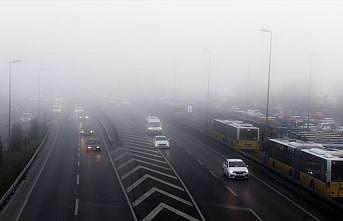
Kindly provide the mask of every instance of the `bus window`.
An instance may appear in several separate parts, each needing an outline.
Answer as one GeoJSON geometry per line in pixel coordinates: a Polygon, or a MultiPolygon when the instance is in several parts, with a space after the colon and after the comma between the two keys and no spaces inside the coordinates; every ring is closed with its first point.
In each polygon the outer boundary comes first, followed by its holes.
{"type": "Polygon", "coordinates": [[[343,161],[334,161],[332,162],[331,175],[331,181],[334,182],[342,182],[343,180],[343,161]]]}

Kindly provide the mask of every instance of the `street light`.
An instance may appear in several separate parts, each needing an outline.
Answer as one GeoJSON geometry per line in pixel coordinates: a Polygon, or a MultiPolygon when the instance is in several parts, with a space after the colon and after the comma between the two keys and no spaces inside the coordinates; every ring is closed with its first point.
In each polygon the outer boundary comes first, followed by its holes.
{"type": "Polygon", "coordinates": [[[316,56],[317,52],[312,52],[310,55],[310,65],[309,70],[308,87],[308,103],[307,110],[308,108],[307,113],[307,129],[309,129],[310,117],[311,101],[311,92],[312,78],[313,62],[313,58],[315,54],[316,56]]]}
{"type": "Polygon", "coordinates": [[[210,70],[211,66],[211,54],[209,50],[208,49],[204,49],[202,50],[208,54],[208,68],[207,85],[207,93],[206,110],[206,126],[208,126],[209,110],[209,105],[210,89],[210,74],[211,68],[210,70]]]}
{"type": "Polygon", "coordinates": [[[11,77],[12,79],[12,64],[18,63],[22,61],[23,60],[15,59],[17,60],[13,60],[9,61],[9,89],[8,106],[8,124],[9,122],[8,129],[8,148],[10,144],[11,130],[11,106],[12,100],[11,94],[12,84],[11,80],[12,81],[11,77]]]}
{"type": "MultiPolygon", "coordinates": [[[[272,31],[267,29],[260,29],[261,32],[264,32],[270,34],[269,47],[269,58],[268,75],[267,92],[266,112],[265,125],[265,137],[266,136],[267,131],[268,127],[269,113],[269,105],[270,87],[270,81],[271,67],[272,49],[272,31]]],[[[264,140],[265,138],[264,136],[264,140]]]]}

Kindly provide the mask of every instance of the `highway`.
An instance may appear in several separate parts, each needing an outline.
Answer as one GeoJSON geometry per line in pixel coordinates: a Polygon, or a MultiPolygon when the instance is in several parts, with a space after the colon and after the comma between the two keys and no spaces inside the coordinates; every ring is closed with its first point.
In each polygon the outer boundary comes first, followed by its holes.
{"type": "Polygon", "coordinates": [[[157,150],[152,147],[151,138],[144,132],[144,118],[151,111],[132,105],[120,105],[109,104],[91,111],[90,125],[95,129],[95,136],[100,141],[101,152],[87,152],[86,138],[79,136],[79,122],[75,120],[71,113],[65,113],[53,120],[46,144],[22,183],[5,208],[0,211],[0,220],[21,220],[25,221],[38,220],[202,220],[312,220],[340,220],[341,217],[336,217],[319,208],[280,185],[259,166],[247,160],[251,175],[249,180],[231,181],[222,176],[221,164],[225,158],[242,158],[239,154],[207,137],[181,126],[165,113],[159,113],[163,122],[164,132],[171,140],[171,148],[166,150],[157,150]]]}
{"type": "MultiPolygon", "coordinates": [[[[164,127],[164,132],[172,141],[172,145],[171,150],[161,151],[179,173],[197,203],[205,218],[209,220],[219,220],[244,219],[259,220],[335,220],[340,218],[333,215],[313,205],[282,186],[266,173],[265,169],[251,162],[246,160],[250,167],[251,176],[248,181],[231,181],[223,177],[221,167],[222,163],[225,158],[244,158],[236,152],[223,145],[216,142],[209,138],[176,124],[171,117],[168,117],[168,113],[159,113],[164,127]]],[[[110,112],[113,120],[119,128],[122,126],[125,115],[130,119],[131,123],[135,125],[134,128],[144,128],[144,117],[154,112],[151,110],[143,112],[140,106],[114,107],[110,112]]]]}
{"type": "MultiPolygon", "coordinates": [[[[109,161],[105,150],[106,146],[102,143],[104,149],[99,152],[87,152],[84,138],[80,139],[78,126],[77,122],[66,117],[61,117],[55,121],[59,128],[58,131],[51,134],[50,141],[41,154],[41,159],[37,159],[36,162],[38,168],[35,172],[27,174],[30,185],[22,185],[9,204],[0,214],[0,220],[98,220],[112,220],[119,216],[123,220],[132,220],[128,207],[109,161]]],[[[101,131],[96,129],[98,139],[102,140],[101,131]]],[[[93,127],[97,128],[95,122],[93,127]]]]}

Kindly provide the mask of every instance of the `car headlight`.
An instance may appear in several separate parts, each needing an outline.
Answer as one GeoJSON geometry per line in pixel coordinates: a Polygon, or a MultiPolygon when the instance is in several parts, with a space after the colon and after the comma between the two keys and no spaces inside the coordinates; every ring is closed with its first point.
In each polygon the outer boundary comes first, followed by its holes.
{"type": "Polygon", "coordinates": [[[88,146],[88,149],[91,149],[91,146],[88,146]]]}
{"type": "Polygon", "coordinates": [[[95,148],[99,149],[101,147],[98,146],[95,148]]]}

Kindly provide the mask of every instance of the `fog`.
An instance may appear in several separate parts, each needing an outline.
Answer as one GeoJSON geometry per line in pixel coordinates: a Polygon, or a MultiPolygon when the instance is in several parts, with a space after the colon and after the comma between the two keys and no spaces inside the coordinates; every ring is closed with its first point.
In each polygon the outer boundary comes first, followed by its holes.
{"type": "Polygon", "coordinates": [[[180,98],[193,97],[200,99],[206,99],[207,84],[208,54],[204,49],[210,51],[210,97],[225,97],[246,96],[252,100],[265,97],[268,66],[269,34],[258,31],[263,27],[273,31],[271,78],[271,97],[274,104],[278,98],[304,99],[307,95],[310,64],[310,58],[313,51],[312,94],[315,100],[325,96],[337,96],[342,80],[343,32],[341,26],[343,22],[343,3],[337,1],[194,1],[64,1],[60,2],[48,1],[0,1],[0,8],[0,85],[1,103],[7,102],[8,82],[8,60],[20,59],[24,61],[13,65],[13,85],[14,101],[22,96],[27,97],[37,97],[39,74],[41,79],[41,96],[68,95],[83,96],[86,92],[96,96],[104,95],[167,97],[176,96],[180,98]]]}

